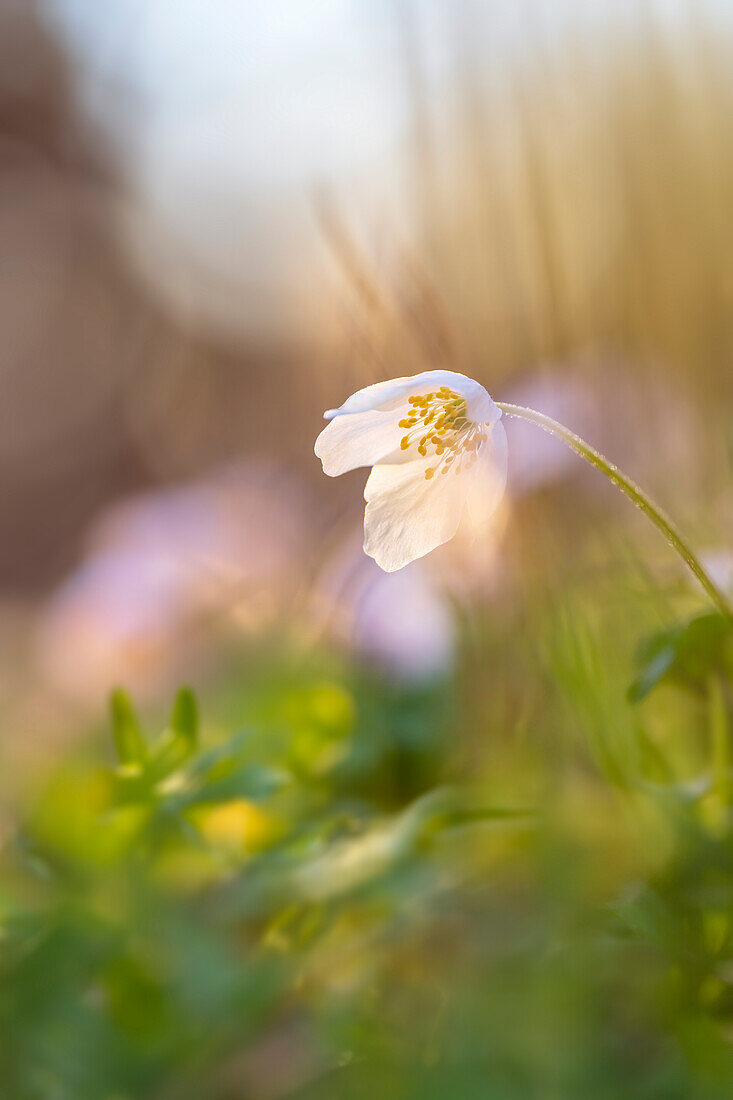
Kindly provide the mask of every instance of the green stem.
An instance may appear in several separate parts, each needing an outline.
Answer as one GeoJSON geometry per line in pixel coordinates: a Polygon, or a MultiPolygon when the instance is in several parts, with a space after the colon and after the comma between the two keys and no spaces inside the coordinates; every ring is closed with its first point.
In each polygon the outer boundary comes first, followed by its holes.
{"type": "Polygon", "coordinates": [[[711,674],[708,684],[708,702],[711,743],[713,785],[721,807],[726,807],[729,800],[729,760],[728,723],[724,690],[719,676],[711,674]]]}
{"type": "Polygon", "coordinates": [[[642,510],[677,552],[698,580],[719,611],[727,617],[733,619],[733,608],[709,575],[690,546],[663,511],[629,478],[581,438],[558,422],[536,410],[497,401],[498,406],[506,415],[521,418],[536,424],[546,431],[560,438],[574,451],[601,472],[631,500],[636,506],[642,510]]]}

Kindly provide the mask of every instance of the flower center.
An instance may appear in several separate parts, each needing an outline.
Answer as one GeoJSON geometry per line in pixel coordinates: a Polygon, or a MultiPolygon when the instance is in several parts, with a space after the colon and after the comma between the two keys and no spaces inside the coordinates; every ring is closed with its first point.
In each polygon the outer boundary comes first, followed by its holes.
{"type": "Polygon", "coordinates": [[[422,395],[409,396],[408,400],[411,410],[407,417],[399,421],[399,427],[410,429],[400,442],[401,449],[406,450],[416,445],[419,454],[424,458],[432,451],[440,460],[435,466],[426,468],[424,476],[428,480],[432,479],[438,466],[443,474],[449,472],[457,458],[456,473],[462,469],[464,453],[469,452],[468,465],[472,465],[484,437],[483,429],[468,418],[465,398],[446,386],[441,386],[439,390],[422,395]]]}

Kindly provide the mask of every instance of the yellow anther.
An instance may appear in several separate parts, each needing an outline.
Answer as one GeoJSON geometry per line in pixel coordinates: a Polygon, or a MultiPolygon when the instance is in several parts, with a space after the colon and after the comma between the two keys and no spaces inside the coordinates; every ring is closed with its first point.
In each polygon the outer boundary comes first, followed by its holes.
{"type": "MultiPolygon", "coordinates": [[[[465,397],[446,386],[441,386],[438,390],[423,394],[412,394],[407,399],[410,406],[408,415],[398,422],[400,427],[409,429],[399,445],[403,451],[415,444],[421,457],[426,457],[431,446],[435,449],[435,454],[442,459],[440,466],[441,472],[447,472],[456,456],[460,458],[464,451],[472,452],[476,446],[470,426],[465,397]],[[416,432],[422,429],[425,434],[418,440],[416,432]]],[[[430,481],[438,467],[430,467],[425,472],[426,479],[430,481]]],[[[457,469],[462,467],[460,461],[457,469]]]]}

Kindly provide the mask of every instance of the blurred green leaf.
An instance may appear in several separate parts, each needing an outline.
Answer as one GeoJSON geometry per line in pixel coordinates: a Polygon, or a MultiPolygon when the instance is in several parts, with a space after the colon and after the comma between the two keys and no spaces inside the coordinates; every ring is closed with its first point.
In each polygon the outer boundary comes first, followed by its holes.
{"type": "Polygon", "coordinates": [[[679,919],[674,910],[658,892],[648,887],[639,887],[630,893],[613,907],[616,914],[623,923],[635,936],[648,941],[661,948],[676,950],[681,947],[679,919]]]}
{"type": "Polygon", "coordinates": [[[165,778],[178,769],[193,755],[197,746],[199,725],[198,708],[194,693],[188,688],[184,687],[177,694],[172,710],[168,727],[154,751],[151,763],[151,774],[156,781],[165,778]]]}
{"type": "Polygon", "coordinates": [[[234,759],[240,759],[248,747],[253,734],[251,730],[243,730],[207,749],[199,751],[189,763],[189,774],[197,780],[214,779],[217,775],[226,774],[234,759]]]}
{"type": "Polygon", "coordinates": [[[645,640],[640,647],[637,658],[639,671],[629,690],[629,697],[632,702],[639,702],[661,683],[670,681],[697,691],[704,690],[710,673],[726,675],[733,673],[733,623],[718,613],[706,613],[695,617],[686,623],[658,633],[645,640]]]}
{"type": "Polygon", "coordinates": [[[255,801],[265,799],[288,783],[288,777],[281,771],[261,765],[232,762],[232,767],[224,774],[218,773],[216,777],[178,795],[173,796],[174,804],[181,806],[191,806],[206,803],[218,803],[238,799],[247,799],[255,801]]]}
{"type": "Polygon", "coordinates": [[[184,687],[179,692],[174,702],[170,720],[170,728],[174,736],[182,741],[186,747],[189,755],[196,749],[199,722],[197,702],[191,689],[184,687]]]}
{"type": "Polygon", "coordinates": [[[114,739],[119,760],[122,765],[135,765],[141,768],[145,765],[148,756],[147,749],[140,725],[132,703],[127,693],[123,690],[118,688],[113,691],[110,697],[110,707],[114,739]]]}

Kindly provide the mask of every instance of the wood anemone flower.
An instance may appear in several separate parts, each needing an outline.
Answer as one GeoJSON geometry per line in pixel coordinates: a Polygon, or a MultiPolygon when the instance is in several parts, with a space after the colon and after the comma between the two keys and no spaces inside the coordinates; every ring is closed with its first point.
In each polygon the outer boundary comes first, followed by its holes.
{"type": "Polygon", "coordinates": [[[364,550],[385,571],[394,572],[453,538],[466,510],[474,522],[484,522],[495,510],[505,491],[507,468],[507,442],[501,412],[482,385],[462,374],[441,369],[378,383],[357,391],[338,408],[329,410],[323,416],[330,422],[317,438],[314,450],[328,476],[336,476],[359,467],[372,466],[365,488],[364,550]]]}

